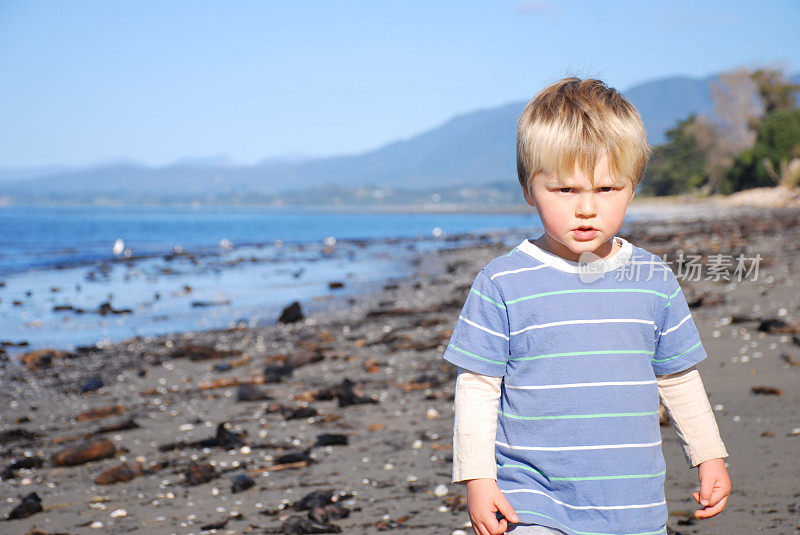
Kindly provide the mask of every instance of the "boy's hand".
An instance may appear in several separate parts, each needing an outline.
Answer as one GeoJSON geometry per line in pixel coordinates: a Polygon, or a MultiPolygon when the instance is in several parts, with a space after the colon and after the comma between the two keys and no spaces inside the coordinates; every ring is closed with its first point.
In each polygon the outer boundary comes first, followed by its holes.
{"type": "Polygon", "coordinates": [[[694,514],[696,518],[709,518],[719,513],[725,508],[728,497],[731,491],[731,482],[724,463],[723,459],[719,458],[706,461],[698,465],[698,476],[700,483],[700,492],[694,492],[693,497],[699,504],[704,506],[702,510],[697,510],[694,514]]]}
{"type": "Polygon", "coordinates": [[[495,480],[491,479],[480,478],[467,481],[467,498],[469,514],[476,535],[499,535],[505,533],[508,527],[508,522],[517,523],[519,519],[512,507],[500,490],[495,480]],[[495,514],[497,510],[505,517],[498,522],[495,514]]]}

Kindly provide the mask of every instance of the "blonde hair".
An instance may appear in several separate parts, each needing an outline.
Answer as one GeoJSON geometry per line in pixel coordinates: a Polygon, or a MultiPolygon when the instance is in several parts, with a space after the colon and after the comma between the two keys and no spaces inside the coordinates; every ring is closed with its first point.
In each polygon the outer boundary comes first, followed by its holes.
{"type": "Polygon", "coordinates": [[[599,155],[604,151],[608,158],[611,175],[616,179],[623,178],[632,182],[634,191],[640,181],[651,152],[641,118],[634,106],[620,93],[600,80],[569,77],[558,81],[541,90],[526,106],[518,122],[517,137],[517,170],[520,184],[526,192],[533,177],[543,172],[562,178],[573,174],[576,165],[588,176],[594,186],[594,169],[599,155]]]}

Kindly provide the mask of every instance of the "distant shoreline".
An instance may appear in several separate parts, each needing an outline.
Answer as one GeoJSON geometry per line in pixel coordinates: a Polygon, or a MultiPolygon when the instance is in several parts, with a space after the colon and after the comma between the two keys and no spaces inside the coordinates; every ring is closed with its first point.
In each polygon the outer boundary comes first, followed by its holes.
{"type": "MultiPolygon", "coordinates": [[[[265,208],[279,210],[311,210],[341,213],[397,213],[401,212],[420,213],[536,213],[536,209],[524,204],[498,205],[478,205],[446,203],[375,205],[356,205],[352,204],[328,205],[301,205],[257,203],[250,204],[178,203],[128,204],[121,203],[12,203],[0,204],[0,208],[40,207],[121,208],[129,209],[136,208],[189,208],[202,209],[215,208],[242,209],[265,208]]],[[[647,207],[648,206],[717,204],[724,196],[703,197],[687,195],[675,195],[673,196],[647,197],[635,197],[631,204],[631,208],[647,207]]]]}
{"type": "MultiPolygon", "coordinates": [[[[243,204],[221,203],[203,203],[199,201],[172,203],[135,203],[127,204],[106,199],[100,203],[49,203],[45,202],[21,203],[4,202],[0,194],[0,210],[5,208],[40,207],[129,209],[146,208],[152,209],[167,208],[178,208],[198,210],[218,209],[243,210],[265,209],[279,211],[303,211],[321,213],[352,214],[389,213],[498,214],[536,214],[536,209],[522,203],[489,205],[479,204],[435,203],[368,205],[342,204],[283,204],[261,203],[243,204]]],[[[628,213],[647,213],[656,207],[659,211],[658,216],[672,217],[684,215],[695,216],[707,209],[716,212],[740,208],[778,208],[782,206],[800,206],[800,187],[792,190],[780,186],[748,189],[728,195],[717,194],[713,195],[684,194],[664,196],[635,196],[628,209],[628,213]]]]}

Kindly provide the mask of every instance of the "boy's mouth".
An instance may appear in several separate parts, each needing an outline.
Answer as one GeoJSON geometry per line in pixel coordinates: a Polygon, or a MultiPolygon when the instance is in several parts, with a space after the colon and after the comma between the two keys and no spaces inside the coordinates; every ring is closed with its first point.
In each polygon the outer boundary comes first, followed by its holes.
{"type": "Polygon", "coordinates": [[[574,235],[575,239],[580,240],[592,240],[596,238],[599,232],[595,227],[587,226],[582,226],[574,229],[574,235]]]}

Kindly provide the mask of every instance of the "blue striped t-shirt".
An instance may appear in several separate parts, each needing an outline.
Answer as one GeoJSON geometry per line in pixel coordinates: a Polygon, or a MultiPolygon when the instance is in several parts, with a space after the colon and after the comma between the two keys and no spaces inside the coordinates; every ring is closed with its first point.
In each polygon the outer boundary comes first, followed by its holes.
{"type": "Polygon", "coordinates": [[[655,376],[685,370],[707,357],[678,280],[669,266],[657,256],[619,237],[614,237],[623,247],[610,258],[576,263],[550,253],[525,240],[509,252],[491,261],[476,276],[444,354],[446,360],[469,371],[492,376],[503,376],[495,447],[498,486],[524,523],[541,524],[579,535],[598,534],[656,535],[666,533],[665,464],[661,449],[658,391],[655,376]]]}

